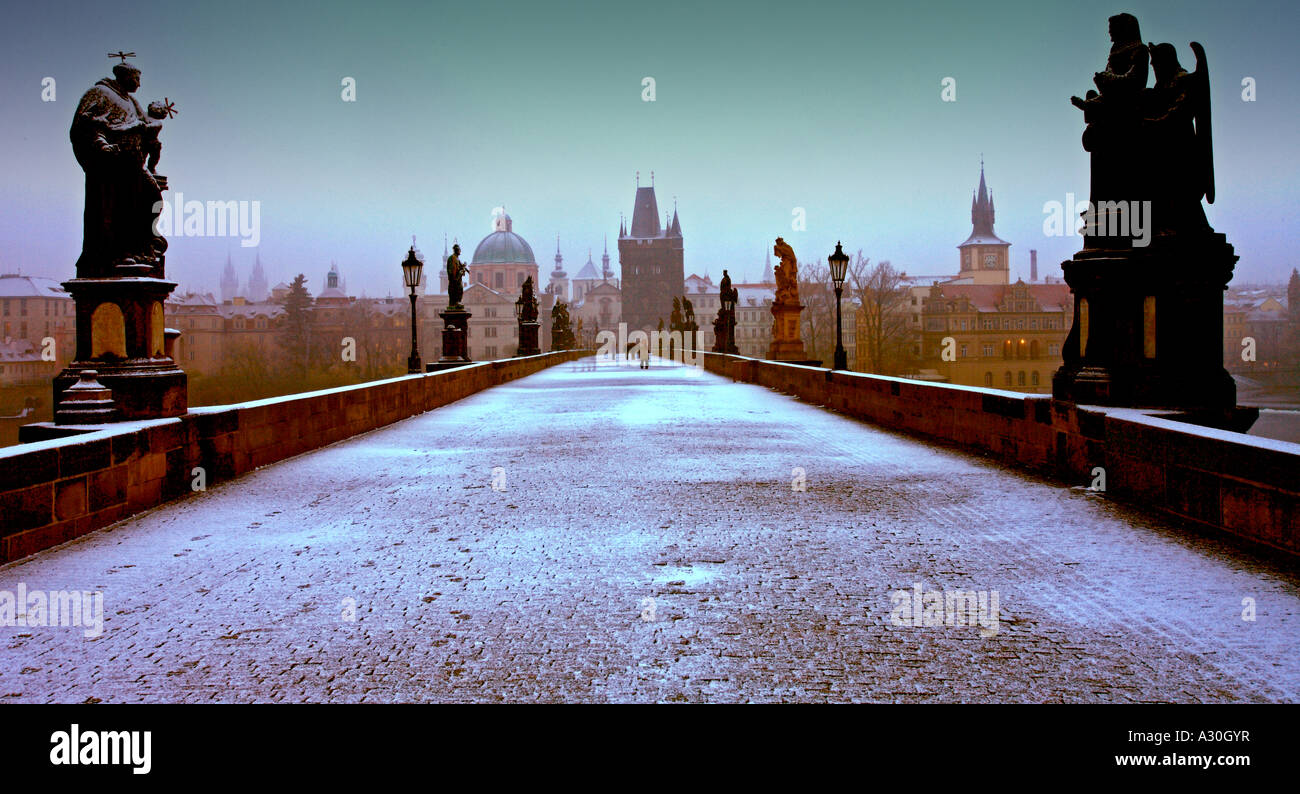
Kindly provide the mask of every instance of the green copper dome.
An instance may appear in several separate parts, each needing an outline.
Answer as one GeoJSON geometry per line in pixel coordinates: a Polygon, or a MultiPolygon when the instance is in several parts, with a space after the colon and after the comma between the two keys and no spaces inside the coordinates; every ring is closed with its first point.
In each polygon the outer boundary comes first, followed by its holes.
{"type": "Polygon", "coordinates": [[[533,251],[528,243],[521,237],[512,231],[512,221],[508,215],[501,215],[496,218],[494,225],[496,231],[483,238],[474,251],[471,264],[536,264],[533,251]]]}

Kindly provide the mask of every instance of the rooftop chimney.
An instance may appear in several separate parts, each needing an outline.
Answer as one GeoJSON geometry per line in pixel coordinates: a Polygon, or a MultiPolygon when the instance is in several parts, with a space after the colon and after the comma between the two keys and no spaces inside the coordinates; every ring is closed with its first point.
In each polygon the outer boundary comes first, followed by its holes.
{"type": "Polygon", "coordinates": [[[1037,253],[1036,249],[1030,249],[1030,279],[1031,283],[1036,283],[1038,280],[1037,257],[1037,253]]]}

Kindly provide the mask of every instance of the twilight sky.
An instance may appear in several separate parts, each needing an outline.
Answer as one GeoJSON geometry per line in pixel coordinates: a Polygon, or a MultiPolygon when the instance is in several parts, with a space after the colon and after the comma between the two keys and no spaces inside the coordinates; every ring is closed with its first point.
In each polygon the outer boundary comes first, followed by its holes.
{"type": "Polygon", "coordinates": [[[571,276],[608,233],[613,260],[620,212],[631,213],[636,170],[646,183],[653,169],[661,211],[678,200],[689,272],[757,278],[774,237],[783,235],[802,258],[826,257],[837,241],[917,274],[955,273],[982,152],[997,208],[997,232],[1012,243],[1012,275],[1028,275],[1029,249],[1039,249],[1040,274],[1059,274],[1058,263],[1079,249],[1079,237],[1044,237],[1044,202],[1088,197],[1088,155],[1081,149],[1082,115],[1068,100],[1088,89],[1107,58],[1107,16],[1125,10],[1138,16],[1145,40],[1175,43],[1184,68],[1194,67],[1189,40],[1206,45],[1212,82],[1218,197],[1207,215],[1241,254],[1235,281],[1282,281],[1297,263],[1300,156],[1297,146],[1300,5],[1293,2],[1126,2],[1115,5],[1069,2],[688,2],[295,3],[51,2],[12,6],[0,33],[4,122],[0,129],[0,270],[70,278],[80,248],[83,176],[67,140],[79,95],[111,71],[110,50],[135,50],[142,73],[141,104],[168,96],[180,113],[164,125],[161,171],[187,200],[260,201],[260,246],[244,249],[235,237],[171,237],[167,273],[185,286],[215,290],[228,251],[244,279],[258,251],[272,284],[305,271],[315,293],[334,259],[354,294],[401,294],[399,263],[414,233],[426,254],[441,253],[444,232],[471,252],[502,203],[549,274],[557,233],[571,276]],[[941,102],[941,80],[956,79],[957,102],[941,102]],[[1256,81],[1257,102],[1241,101],[1243,77],[1256,81]],[[356,102],[341,101],[344,77],[356,78],[356,102]],[[41,101],[44,77],[56,78],[56,101],[41,101]],[[656,80],[656,102],[641,101],[645,76],[656,80]],[[791,230],[796,207],[806,210],[807,231],[791,230]]]}

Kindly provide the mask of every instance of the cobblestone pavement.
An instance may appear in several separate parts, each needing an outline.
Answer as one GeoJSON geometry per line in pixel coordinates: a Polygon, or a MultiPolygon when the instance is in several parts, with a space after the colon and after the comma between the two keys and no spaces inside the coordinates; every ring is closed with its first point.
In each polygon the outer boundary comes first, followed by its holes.
{"type": "Polygon", "coordinates": [[[0,590],[103,590],[105,631],[90,639],[78,628],[0,628],[0,701],[167,701],[1296,701],[1300,686],[1298,577],[1138,511],[959,452],[893,434],[770,391],[686,368],[606,366],[554,368],[383,429],[276,465],[0,569],[0,590]],[[987,625],[896,626],[894,591],[997,591],[1000,621],[987,625]],[[1243,620],[1243,599],[1253,599],[1256,620],[1243,620]]]}

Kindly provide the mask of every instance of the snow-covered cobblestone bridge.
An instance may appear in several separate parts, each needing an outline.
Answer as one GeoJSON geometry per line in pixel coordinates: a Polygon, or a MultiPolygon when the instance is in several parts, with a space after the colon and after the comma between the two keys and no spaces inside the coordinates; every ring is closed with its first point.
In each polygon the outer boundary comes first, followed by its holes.
{"type": "Polygon", "coordinates": [[[0,627],[0,701],[678,701],[812,700],[879,701],[1295,701],[1300,693],[1300,601],[1296,576],[1149,515],[955,451],[887,432],[769,391],[685,367],[557,367],[357,438],[289,460],[0,569],[0,591],[103,591],[103,633],[72,627],[0,627]]]}

